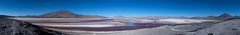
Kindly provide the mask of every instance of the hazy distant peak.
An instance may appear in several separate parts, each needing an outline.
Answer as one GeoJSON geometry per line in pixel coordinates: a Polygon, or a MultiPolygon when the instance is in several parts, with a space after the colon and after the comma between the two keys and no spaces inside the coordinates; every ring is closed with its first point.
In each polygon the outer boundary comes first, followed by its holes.
{"type": "Polygon", "coordinates": [[[48,13],[46,14],[76,14],[71,12],[72,11],[64,10],[59,10],[54,12],[48,13]]]}
{"type": "Polygon", "coordinates": [[[71,11],[65,10],[59,10],[55,12],[59,13],[73,13],[71,11]]]}
{"type": "Polygon", "coordinates": [[[233,17],[227,13],[223,13],[222,15],[218,16],[219,17],[233,17]]]}

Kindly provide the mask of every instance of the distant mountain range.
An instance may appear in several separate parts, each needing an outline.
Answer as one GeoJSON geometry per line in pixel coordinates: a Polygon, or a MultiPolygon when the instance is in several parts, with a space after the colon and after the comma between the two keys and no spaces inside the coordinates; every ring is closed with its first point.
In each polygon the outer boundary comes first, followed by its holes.
{"type": "Polygon", "coordinates": [[[22,17],[29,17],[42,18],[106,18],[104,16],[90,15],[81,15],[73,13],[67,10],[59,10],[59,11],[47,13],[45,14],[34,16],[19,16],[22,17]]]}
{"type": "Polygon", "coordinates": [[[14,17],[14,16],[2,15],[0,15],[0,18],[5,18],[10,17],[14,17]]]}
{"type": "MultiPolygon", "coordinates": [[[[3,17],[1,18],[6,17],[15,17],[19,18],[17,17],[30,18],[107,18],[103,16],[93,15],[85,15],[72,13],[71,11],[65,10],[58,10],[58,11],[47,13],[40,15],[34,15],[30,16],[32,15],[28,16],[30,15],[26,16],[14,16],[0,15],[0,18],[3,17]]],[[[221,19],[219,20],[223,19],[227,19],[234,18],[240,19],[240,16],[232,16],[226,13],[224,13],[218,16],[214,16],[200,17],[192,17],[178,16],[179,17],[175,16],[151,16],[137,17],[131,17],[129,18],[133,18],[148,19],[157,19],[172,18],[183,18],[198,19],[221,19]]],[[[112,18],[126,18],[128,17],[120,16],[117,16],[115,17],[112,18]]]]}
{"type": "Polygon", "coordinates": [[[201,17],[192,17],[192,19],[211,19],[222,20],[235,19],[240,19],[240,16],[233,16],[227,13],[224,13],[218,16],[213,16],[201,17]]]}

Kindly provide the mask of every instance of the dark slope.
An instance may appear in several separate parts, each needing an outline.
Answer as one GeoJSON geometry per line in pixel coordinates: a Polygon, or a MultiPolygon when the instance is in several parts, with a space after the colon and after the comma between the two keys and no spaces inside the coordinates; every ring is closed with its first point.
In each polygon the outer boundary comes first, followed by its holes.
{"type": "Polygon", "coordinates": [[[32,24],[27,22],[24,22],[12,19],[0,18],[0,35],[63,35],[63,33],[58,32],[46,29],[32,24]]]}

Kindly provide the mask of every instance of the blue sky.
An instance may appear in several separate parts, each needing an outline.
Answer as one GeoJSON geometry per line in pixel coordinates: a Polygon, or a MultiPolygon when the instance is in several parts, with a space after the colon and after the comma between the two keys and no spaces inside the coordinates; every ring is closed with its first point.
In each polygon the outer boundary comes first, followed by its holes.
{"type": "Polygon", "coordinates": [[[68,10],[78,14],[94,15],[109,16],[204,16],[215,15],[219,15],[225,12],[230,14],[233,15],[240,15],[240,0],[0,0],[0,14],[13,15],[19,16],[20,15],[37,15],[45,13],[52,12],[59,10],[68,10]]]}

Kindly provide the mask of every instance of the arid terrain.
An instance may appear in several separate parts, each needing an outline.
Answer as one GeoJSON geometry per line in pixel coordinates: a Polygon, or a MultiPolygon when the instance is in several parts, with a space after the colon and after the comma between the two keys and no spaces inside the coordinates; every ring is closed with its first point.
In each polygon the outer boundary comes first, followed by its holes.
{"type": "Polygon", "coordinates": [[[96,16],[88,18],[86,17],[81,17],[82,15],[75,14],[68,11],[60,10],[62,11],[57,11],[55,12],[42,15],[38,16],[19,16],[9,19],[14,19],[26,22],[28,22],[31,24],[45,28],[51,30],[69,35],[216,35],[214,34],[221,35],[237,35],[238,31],[234,31],[232,30],[237,30],[240,28],[237,28],[238,25],[236,23],[240,23],[237,21],[239,21],[238,17],[234,17],[226,13],[223,14],[219,16],[203,17],[173,17],[155,16],[137,17],[125,17],[121,16],[111,17],[104,17],[96,16]],[[229,30],[227,31],[219,31],[221,30],[229,30]],[[233,32],[231,33],[223,33],[225,32],[233,32]],[[235,25],[237,26],[235,27],[231,27],[235,25]],[[234,24],[234,25],[227,25],[230,24],[234,24]],[[77,16],[78,16],[80,17],[76,17],[77,16]],[[223,24],[225,25],[222,25],[223,24]],[[214,30],[215,29],[217,30],[214,30]]]}
{"type": "MultiPolygon", "coordinates": [[[[5,22],[4,20],[1,22],[10,23],[14,23],[12,22],[7,21],[8,18],[8,20],[21,21],[16,24],[8,25],[7,23],[6,26],[13,26],[8,28],[12,29],[9,31],[15,31],[10,33],[16,34],[23,33],[23,31],[31,31],[20,35],[24,35],[26,34],[35,35],[41,35],[41,33],[47,33],[45,34],[48,35],[216,35],[240,35],[238,34],[239,32],[239,17],[228,15],[230,14],[225,13],[219,16],[198,17],[173,17],[159,16],[155,16],[137,17],[126,17],[122,16],[110,17],[97,16],[93,16],[85,17],[88,15],[80,15],[72,13],[68,11],[63,10],[59,10],[61,11],[58,11],[41,15],[29,16],[8,16],[4,15],[0,17],[3,19],[5,19],[5,22]],[[29,25],[29,26],[33,28],[24,28],[29,25]],[[39,32],[34,30],[38,30],[40,31],[40,33],[36,33],[39,32]],[[22,22],[27,22],[25,23],[20,23],[22,22]],[[25,26],[24,24],[29,24],[25,26]],[[36,32],[34,33],[29,33],[31,32],[36,32]],[[226,31],[221,31],[221,30],[225,30],[226,31]],[[33,30],[29,30],[29,29],[33,29],[33,30]]],[[[2,29],[9,29],[7,28],[9,27],[5,28],[4,25],[2,29]]],[[[6,34],[8,33],[4,33],[4,35],[6,34]]]]}
{"type": "Polygon", "coordinates": [[[0,35],[240,35],[240,0],[0,0],[0,35]]]}
{"type": "Polygon", "coordinates": [[[216,24],[223,21],[218,20],[214,20],[192,19],[159,19],[156,21],[157,20],[140,19],[143,21],[141,21],[137,19],[123,19],[121,20],[113,18],[80,18],[13,18],[19,20],[33,23],[35,25],[41,26],[45,28],[57,31],[64,32],[68,34],[77,35],[145,35],[149,34],[154,35],[160,35],[158,34],[165,35],[171,35],[187,33],[187,32],[196,30],[200,28],[204,28],[209,26],[210,25],[216,24]],[[138,20],[139,21],[134,21],[134,20],[138,20]],[[124,20],[126,21],[123,21],[124,20]],[[129,34],[126,34],[127,33],[129,34]]]}

